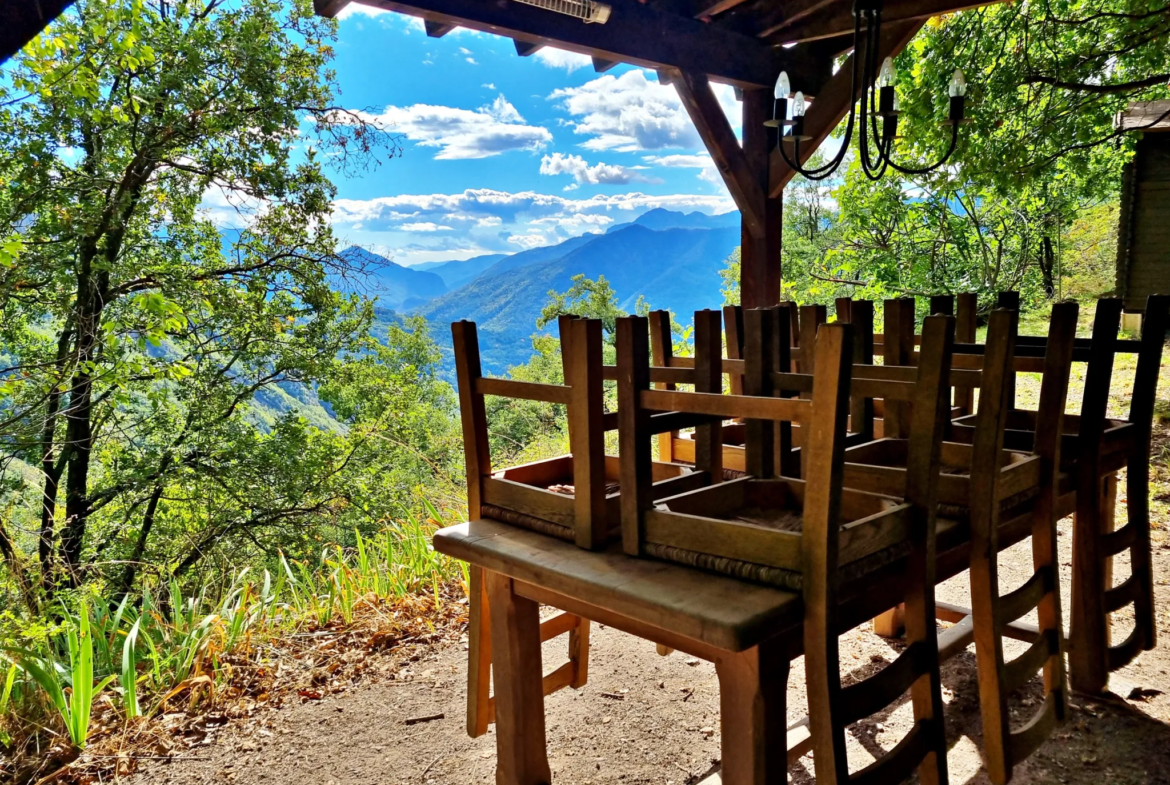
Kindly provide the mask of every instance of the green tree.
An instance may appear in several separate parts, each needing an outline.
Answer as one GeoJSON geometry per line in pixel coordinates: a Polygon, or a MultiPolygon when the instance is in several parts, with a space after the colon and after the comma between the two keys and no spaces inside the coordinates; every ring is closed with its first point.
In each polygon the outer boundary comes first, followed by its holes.
{"type": "MultiPolygon", "coordinates": [[[[12,65],[0,108],[0,237],[7,237],[0,268],[0,345],[8,359],[0,377],[0,436],[9,451],[41,469],[38,557],[45,581],[77,584],[88,562],[110,557],[110,549],[127,546],[132,560],[145,554],[160,508],[195,504],[196,499],[170,496],[172,483],[200,478],[201,488],[254,497],[248,519],[275,523],[302,512],[289,502],[313,482],[308,471],[289,475],[301,447],[310,462],[323,441],[341,436],[311,433],[289,417],[266,436],[247,426],[243,414],[261,391],[316,382],[332,370],[338,353],[362,351],[372,313],[367,302],[337,294],[330,285],[348,269],[336,256],[328,221],[333,189],[323,172],[316,148],[351,166],[365,164],[386,136],[333,105],[334,79],[328,68],[335,25],[314,15],[310,0],[81,2],[24,50],[12,65]],[[234,208],[242,229],[223,233],[203,207],[208,201],[234,208]],[[98,514],[118,522],[96,532],[91,520],[98,514]]],[[[185,541],[198,551],[205,541],[192,536],[185,541]]]]}

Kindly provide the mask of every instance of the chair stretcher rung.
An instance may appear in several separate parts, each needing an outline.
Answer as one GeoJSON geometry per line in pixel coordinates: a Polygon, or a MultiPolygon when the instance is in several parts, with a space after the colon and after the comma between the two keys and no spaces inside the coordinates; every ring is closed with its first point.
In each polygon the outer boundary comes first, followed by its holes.
{"type": "Polygon", "coordinates": [[[1118,530],[1102,535],[1100,539],[1100,554],[1102,558],[1116,555],[1132,547],[1134,542],[1137,529],[1135,523],[1131,523],[1118,530]]]}
{"type": "Polygon", "coordinates": [[[1025,653],[1004,665],[1002,689],[1006,693],[1014,692],[1033,678],[1053,653],[1058,650],[1053,647],[1053,633],[1045,630],[1032,644],[1025,653]]]}
{"type": "Polygon", "coordinates": [[[933,729],[929,720],[919,720],[910,731],[891,751],[863,769],[849,776],[849,785],[882,785],[886,783],[902,782],[908,779],[930,750],[929,739],[933,729]]]}
{"type": "Polygon", "coordinates": [[[926,644],[919,642],[911,645],[893,662],[876,674],[842,689],[840,698],[841,714],[840,720],[843,725],[848,725],[873,714],[888,706],[904,693],[923,672],[927,651],[926,644]]]}
{"type": "Polygon", "coordinates": [[[581,617],[566,612],[562,612],[541,622],[540,629],[540,638],[542,643],[552,639],[579,627],[582,621],[581,617]]]}
{"type": "Polygon", "coordinates": [[[1016,620],[1038,606],[1043,597],[1051,590],[1052,584],[1052,569],[1046,566],[1040,568],[1034,572],[1031,578],[1020,587],[1001,598],[999,610],[999,623],[1003,625],[1016,620]]]}
{"type": "Polygon", "coordinates": [[[1022,761],[1032,754],[1051,734],[1060,719],[1057,714],[1058,702],[1061,698],[1059,691],[1047,694],[1044,706],[1037,712],[1029,722],[1018,731],[1011,733],[1009,737],[1009,758],[1014,764],[1022,761]]]}
{"type": "Polygon", "coordinates": [[[1142,649],[1141,643],[1143,639],[1141,625],[1138,623],[1124,642],[1116,646],[1109,647],[1107,651],[1107,664],[1109,672],[1118,670],[1134,660],[1142,649]]]}
{"type": "Polygon", "coordinates": [[[1114,612],[1137,600],[1143,587],[1143,582],[1140,574],[1134,574],[1121,584],[1104,592],[1103,604],[1105,612],[1109,613],[1114,612]]]}

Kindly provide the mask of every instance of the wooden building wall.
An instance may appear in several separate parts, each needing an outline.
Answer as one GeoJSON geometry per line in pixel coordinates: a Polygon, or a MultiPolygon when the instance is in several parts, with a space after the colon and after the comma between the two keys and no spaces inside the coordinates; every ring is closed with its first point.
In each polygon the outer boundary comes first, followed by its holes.
{"type": "Polygon", "coordinates": [[[1118,247],[1117,292],[1123,298],[1126,311],[1143,311],[1147,295],[1170,293],[1170,132],[1147,133],[1139,140],[1135,157],[1126,167],[1123,177],[1118,247]]]}

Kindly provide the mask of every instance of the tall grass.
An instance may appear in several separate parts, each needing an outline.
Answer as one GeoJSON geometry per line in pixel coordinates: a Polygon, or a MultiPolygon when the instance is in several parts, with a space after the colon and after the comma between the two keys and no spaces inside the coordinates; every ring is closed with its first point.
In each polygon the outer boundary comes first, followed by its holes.
{"type": "Polygon", "coordinates": [[[467,581],[466,567],[435,552],[429,540],[441,516],[428,504],[429,520],[411,518],[391,525],[371,539],[356,533],[354,547],[329,546],[312,562],[291,560],[280,554],[276,568],[253,575],[248,567],[237,572],[227,587],[203,585],[185,593],[177,581],[144,588],[141,596],[114,604],[82,596],[63,606],[52,632],[33,648],[8,647],[0,653],[9,665],[0,671],[0,741],[8,743],[9,733],[29,724],[57,726],[79,751],[89,736],[92,703],[114,683],[107,694],[127,720],[156,713],[168,702],[185,691],[193,703],[202,694],[213,694],[226,676],[225,658],[250,654],[258,643],[309,628],[353,624],[363,608],[421,593],[431,594],[441,603],[440,586],[455,580],[467,581]]]}

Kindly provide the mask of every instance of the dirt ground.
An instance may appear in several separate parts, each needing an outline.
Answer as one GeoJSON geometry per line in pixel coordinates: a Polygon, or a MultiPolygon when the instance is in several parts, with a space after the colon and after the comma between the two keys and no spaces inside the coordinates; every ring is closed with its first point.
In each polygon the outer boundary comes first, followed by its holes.
{"type": "MultiPolygon", "coordinates": [[[[466,640],[452,640],[426,648],[415,661],[397,661],[388,676],[327,699],[260,711],[247,720],[210,731],[204,743],[170,761],[142,760],[132,785],[205,785],[209,783],[343,785],[362,783],[459,785],[494,781],[494,733],[472,740],[464,732],[466,640]],[[442,718],[407,725],[408,720],[439,714],[442,718]]],[[[696,783],[717,770],[720,755],[717,682],[713,666],[678,654],[660,658],[652,644],[603,627],[594,630],[589,684],[580,691],[564,690],[546,699],[548,750],[554,781],[564,783],[696,783]]],[[[1161,645],[1112,678],[1113,700],[1092,700],[1073,695],[1071,720],[1017,771],[1016,782],[1088,784],[1170,783],[1170,591],[1170,539],[1158,531],[1155,552],[1161,645]]],[[[980,722],[973,648],[944,665],[943,680],[951,747],[948,759],[951,783],[986,783],[980,761],[980,722]]],[[[850,727],[851,765],[859,768],[893,746],[911,726],[907,696],[892,711],[850,727]]],[[[843,678],[868,673],[897,656],[900,645],[859,628],[842,638],[843,678]]],[[[1002,555],[1004,590],[1022,582],[1029,555],[1026,543],[1002,555]]],[[[803,660],[797,660],[790,677],[788,714],[793,721],[804,715],[803,660]]],[[[940,587],[939,600],[966,604],[966,580],[961,576],[940,587]]],[[[1038,706],[1034,685],[1012,701],[1020,722],[1038,706]]],[[[813,782],[811,756],[806,756],[790,769],[790,783],[813,782]]],[[[545,644],[546,672],[564,660],[565,638],[545,644]]],[[[1060,525],[1067,593],[1071,521],[1060,525]]],[[[1131,622],[1121,612],[1114,624],[1118,641],[1124,638],[1131,622]]],[[[1122,563],[1114,579],[1118,582],[1128,574],[1122,563]]]]}

